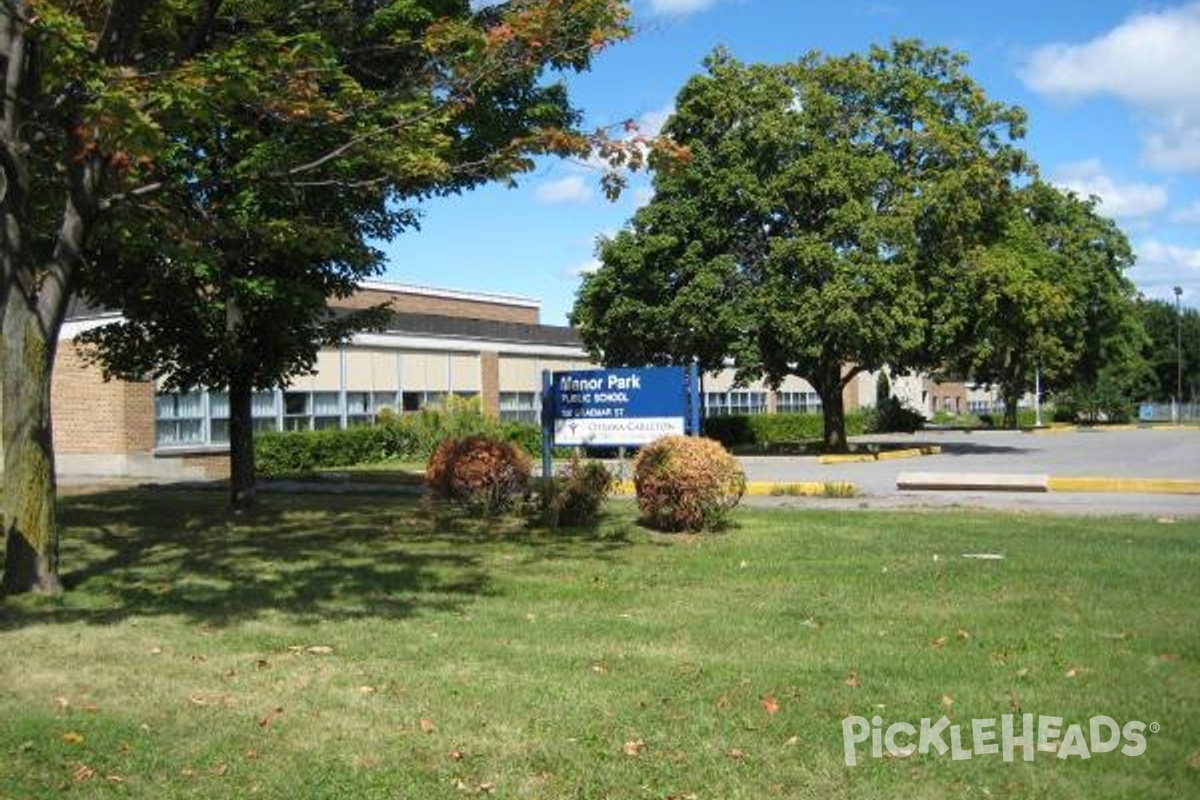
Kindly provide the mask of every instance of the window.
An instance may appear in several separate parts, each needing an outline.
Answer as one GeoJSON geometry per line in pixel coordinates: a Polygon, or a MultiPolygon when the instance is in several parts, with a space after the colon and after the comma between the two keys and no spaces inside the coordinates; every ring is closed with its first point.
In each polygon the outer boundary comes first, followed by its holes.
{"type": "Polygon", "coordinates": [[[445,399],[446,392],[422,392],[402,392],[401,408],[403,412],[415,412],[426,408],[441,407],[445,399]]]}
{"type": "Polygon", "coordinates": [[[346,392],[346,418],[348,427],[370,424],[373,419],[371,400],[371,392],[346,392]]]}
{"type": "Polygon", "coordinates": [[[537,392],[501,392],[499,398],[499,414],[501,422],[518,422],[534,424],[539,424],[539,405],[537,392]]]}
{"type": "MultiPolygon", "coordinates": [[[[229,398],[227,392],[209,392],[210,444],[227,444],[229,440],[229,423],[230,413],[229,398]]],[[[251,410],[252,418],[252,428],[255,433],[265,430],[277,430],[274,391],[253,393],[251,410]]]]}
{"type": "Polygon", "coordinates": [[[760,391],[737,390],[724,393],[716,392],[706,392],[704,399],[705,412],[709,416],[759,414],[766,412],[766,392],[760,391]]]}
{"type": "Polygon", "coordinates": [[[204,443],[205,434],[204,427],[204,398],[201,392],[159,394],[156,398],[156,445],[162,447],[195,445],[204,443]]]}
{"type": "Polygon", "coordinates": [[[252,400],[252,409],[253,429],[255,433],[266,430],[274,431],[278,429],[278,422],[276,400],[276,393],[272,391],[254,393],[252,400]]]}
{"type": "Polygon", "coordinates": [[[312,428],[318,430],[341,427],[341,404],[339,392],[313,392],[311,400],[313,417],[312,428]]]}
{"type": "Polygon", "coordinates": [[[776,411],[780,413],[819,413],[822,409],[822,405],[818,395],[814,392],[792,391],[782,391],[777,393],[776,411]]]}
{"type": "Polygon", "coordinates": [[[312,396],[306,392],[284,392],[284,430],[311,430],[310,402],[312,396]]]}

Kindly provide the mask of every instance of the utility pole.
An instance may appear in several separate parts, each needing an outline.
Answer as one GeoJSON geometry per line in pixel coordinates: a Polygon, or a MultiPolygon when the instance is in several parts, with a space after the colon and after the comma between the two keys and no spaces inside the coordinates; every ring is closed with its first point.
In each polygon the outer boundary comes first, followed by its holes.
{"type": "Polygon", "coordinates": [[[1183,401],[1182,388],[1183,363],[1182,350],[1182,328],[1181,299],[1182,290],[1181,286],[1174,286],[1173,290],[1176,302],[1177,332],[1177,376],[1176,399],[1177,417],[1175,421],[1179,423],[1182,419],[1182,405],[1183,401]]]}

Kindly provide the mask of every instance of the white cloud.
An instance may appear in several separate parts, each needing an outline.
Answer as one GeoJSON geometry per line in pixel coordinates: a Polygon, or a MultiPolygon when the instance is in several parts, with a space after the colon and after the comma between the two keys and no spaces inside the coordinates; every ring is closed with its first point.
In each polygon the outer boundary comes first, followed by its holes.
{"type": "Polygon", "coordinates": [[[584,178],[578,175],[570,175],[560,179],[543,183],[536,188],[534,197],[541,202],[550,204],[581,203],[589,201],[592,196],[592,191],[590,186],[584,178]]]}
{"type": "Polygon", "coordinates": [[[1175,223],[1190,225],[1200,225],[1200,200],[1175,211],[1170,215],[1170,220],[1175,223]]]}
{"type": "Polygon", "coordinates": [[[649,0],[649,5],[652,11],[657,14],[671,16],[680,16],[703,10],[715,4],[718,0],[649,0]]]}
{"type": "Polygon", "coordinates": [[[602,264],[598,258],[594,257],[586,261],[572,266],[564,270],[564,276],[570,278],[580,278],[594,273],[600,269],[602,264]]]}
{"type": "Polygon", "coordinates": [[[1053,184],[1072,191],[1085,198],[1093,196],[1100,198],[1099,210],[1103,215],[1117,219],[1134,219],[1153,215],[1163,210],[1168,205],[1168,191],[1163,185],[1140,183],[1118,183],[1105,172],[1100,162],[1095,159],[1060,166],[1049,179],[1053,184]]]}
{"type": "Polygon", "coordinates": [[[675,111],[673,104],[659,109],[643,113],[636,121],[638,133],[649,137],[653,137],[658,135],[669,118],[675,111]]]}
{"type": "Polygon", "coordinates": [[[1047,96],[1068,100],[1107,95],[1117,97],[1143,115],[1146,127],[1142,156],[1149,166],[1167,171],[1200,171],[1200,82],[1195,76],[1200,74],[1200,2],[1192,2],[1181,6],[1135,15],[1107,33],[1083,44],[1053,43],[1034,50],[1021,74],[1028,87],[1047,96]]]}
{"type": "Polygon", "coordinates": [[[1182,298],[1185,302],[1196,303],[1200,286],[1200,249],[1184,247],[1155,240],[1140,241],[1135,247],[1137,261],[1129,276],[1147,296],[1173,299],[1173,287],[1180,286],[1184,290],[1182,298]]]}

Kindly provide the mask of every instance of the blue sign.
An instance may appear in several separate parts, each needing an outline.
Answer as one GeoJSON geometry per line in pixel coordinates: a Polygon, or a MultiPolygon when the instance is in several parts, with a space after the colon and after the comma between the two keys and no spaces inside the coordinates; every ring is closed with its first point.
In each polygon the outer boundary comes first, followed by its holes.
{"type": "Polygon", "coordinates": [[[543,403],[555,445],[637,446],[647,444],[664,435],[673,434],[683,435],[689,428],[689,388],[688,371],[681,367],[655,367],[555,372],[548,376],[548,384],[543,403]]]}

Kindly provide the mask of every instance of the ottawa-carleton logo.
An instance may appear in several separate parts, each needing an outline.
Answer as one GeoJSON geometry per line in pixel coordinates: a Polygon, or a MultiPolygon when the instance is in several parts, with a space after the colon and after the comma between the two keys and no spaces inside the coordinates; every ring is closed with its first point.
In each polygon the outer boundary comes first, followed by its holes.
{"type": "Polygon", "coordinates": [[[1073,757],[1085,760],[1093,755],[1116,752],[1133,758],[1146,752],[1146,732],[1153,734],[1159,731],[1159,724],[1129,721],[1122,725],[1110,717],[1101,715],[1091,717],[1086,723],[1075,723],[1064,727],[1064,718],[1026,713],[1020,716],[1004,715],[999,718],[975,719],[968,725],[952,724],[945,715],[937,719],[922,719],[917,726],[906,722],[893,722],[885,727],[881,717],[850,716],[842,720],[843,741],[846,766],[855,766],[860,756],[858,745],[870,742],[863,750],[873,758],[883,758],[885,752],[892,757],[903,758],[917,754],[928,755],[931,751],[939,755],[949,754],[953,760],[968,760],[976,756],[1002,756],[1004,761],[1033,761],[1038,752],[1064,760],[1073,757]]]}

